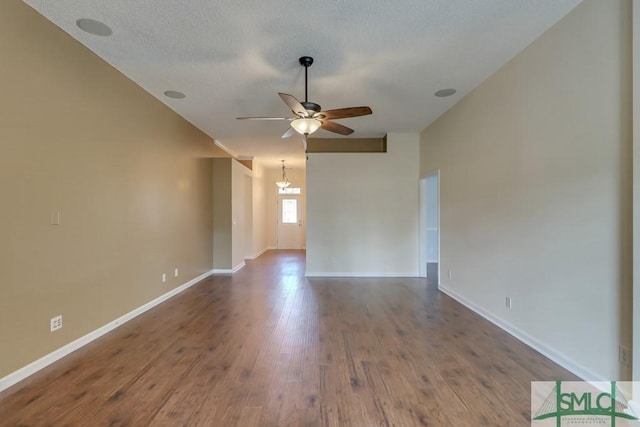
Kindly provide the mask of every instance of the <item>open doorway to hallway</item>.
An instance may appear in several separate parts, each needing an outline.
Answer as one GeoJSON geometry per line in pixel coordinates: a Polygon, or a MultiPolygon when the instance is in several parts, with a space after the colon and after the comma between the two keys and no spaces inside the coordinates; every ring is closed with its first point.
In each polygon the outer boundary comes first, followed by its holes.
{"type": "Polygon", "coordinates": [[[421,218],[420,237],[420,273],[422,277],[426,277],[430,283],[439,284],[439,244],[440,240],[439,229],[439,172],[437,172],[420,180],[420,214],[421,218]]]}
{"type": "Polygon", "coordinates": [[[278,204],[277,221],[277,249],[289,249],[298,250],[302,249],[303,225],[303,208],[300,194],[301,188],[288,188],[284,189],[280,189],[277,200],[278,204]],[[298,190],[294,193],[288,194],[283,194],[282,190],[298,190]]]}
{"type": "Polygon", "coordinates": [[[288,250],[306,250],[306,168],[299,166],[286,169],[286,176],[291,185],[285,188],[278,188],[273,182],[281,180],[281,171],[270,169],[266,184],[266,193],[268,210],[267,219],[269,232],[268,245],[269,249],[288,250]]]}

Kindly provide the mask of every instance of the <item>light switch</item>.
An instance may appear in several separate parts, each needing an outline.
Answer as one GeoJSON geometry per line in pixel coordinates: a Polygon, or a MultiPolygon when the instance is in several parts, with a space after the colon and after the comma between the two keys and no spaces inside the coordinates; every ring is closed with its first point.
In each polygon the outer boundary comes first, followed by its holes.
{"type": "Polygon", "coordinates": [[[59,225],[60,223],[60,211],[58,210],[54,210],[51,214],[51,225],[59,225]]]}

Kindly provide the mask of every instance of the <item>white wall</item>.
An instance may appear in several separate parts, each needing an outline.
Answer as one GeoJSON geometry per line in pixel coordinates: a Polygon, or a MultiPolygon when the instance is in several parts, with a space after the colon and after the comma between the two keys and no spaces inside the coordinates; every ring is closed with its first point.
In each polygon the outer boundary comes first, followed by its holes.
{"type": "Polygon", "coordinates": [[[425,196],[426,210],[426,230],[423,231],[426,232],[426,262],[432,263],[434,262],[438,262],[438,215],[439,211],[438,204],[438,175],[432,175],[426,178],[426,192],[425,196]]]}
{"type": "Polygon", "coordinates": [[[316,153],[308,155],[307,170],[307,217],[307,276],[418,276],[419,200],[419,134],[409,133],[389,133],[388,138],[388,153],[316,153]]]}
{"type": "Polygon", "coordinates": [[[421,177],[440,169],[441,287],[586,378],[629,379],[630,371],[618,364],[618,344],[631,345],[631,121],[630,2],[587,0],[421,133],[421,177]],[[505,296],[512,297],[512,310],[505,308],[505,296]]]}

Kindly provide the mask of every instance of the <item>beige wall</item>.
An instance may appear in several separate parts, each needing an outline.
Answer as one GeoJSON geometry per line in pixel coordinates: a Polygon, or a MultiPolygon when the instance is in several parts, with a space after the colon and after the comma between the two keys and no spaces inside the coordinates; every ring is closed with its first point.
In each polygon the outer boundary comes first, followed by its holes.
{"type": "Polygon", "coordinates": [[[252,187],[247,184],[246,177],[251,178],[251,171],[233,158],[232,163],[232,239],[232,269],[239,268],[244,262],[245,258],[247,241],[246,236],[252,230],[247,230],[247,221],[252,217],[252,212],[247,210],[245,194],[252,192],[252,187]]]}
{"type": "Polygon", "coordinates": [[[254,160],[253,167],[253,182],[252,197],[253,195],[252,205],[253,209],[252,240],[251,258],[261,255],[268,247],[267,238],[267,193],[268,183],[266,177],[266,169],[259,160],[254,160]]]}
{"type": "Polygon", "coordinates": [[[330,276],[418,276],[419,198],[419,137],[417,133],[388,133],[388,153],[313,153],[308,155],[307,172],[308,201],[307,246],[307,274],[330,276]]]}
{"type": "Polygon", "coordinates": [[[218,270],[229,270],[233,268],[232,257],[233,228],[232,223],[233,219],[232,214],[232,159],[228,158],[217,158],[212,160],[213,164],[212,178],[213,210],[213,269],[218,270]]]}
{"type": "Polygon", "coordinates": [[[247,252],[252,250],[253,209],[252,205],[253,193],[252,171],[235,159],[228,158],[226,159],[213,159],[213,241],[214,245],[213,258],[214,272],[227,273],[242,266],[247,252]]]}
{"type": "Polygon", "coordinates": [[[632,49],[633,65],[633,152],[632,158],[633,164],[633,267],[633,347],[633,381],[640,381],[640,5],[632,2],[632,21],[633,45],[632,49]]]}
{"type": "Polygon", "coordinates": [[[205,158],[218,154],[210,139],[18,0],[3,0],[0,15],[0,93],[0,192],[2,196],[0,260],[0,378],[147,302],[212,268],[211,160],[205,158]],[[49,318],[62,314],[64,327],[55,333],[49,332],[49,318]],[[49,224],[53,210],[61,211],[60,225],[49,224]],[[173,278],[173,268],[179,268],[179,278],[173,278]],[[168,275],[167,283],[161,283],[162,272],[168,275]]]}
{"type": "Polygon", "coordinates": [[[629,369],[618,364],[618,344],[631,345],[631,129],[630,2],[587,0],[421,133],[421,177],[440,170],[441,286],[494,318],[589,379],[629,379],[629,369]],[[512,310],[505,308],[505,296],[512,297],[512,310]]]}
{"type": "MultiPolygon", "coordinates": [[[[632,159],[633,163],[633,232],[633,316],[633,360],[632,369],[634,381],[640,381],[640,6],[636,3],[632,3],[633,21],[632,27],[633,39],[632,55],[633,61],[633,153],[632,159]]],[[[633,393],[639,395],[640,393],[633,393]]]]}

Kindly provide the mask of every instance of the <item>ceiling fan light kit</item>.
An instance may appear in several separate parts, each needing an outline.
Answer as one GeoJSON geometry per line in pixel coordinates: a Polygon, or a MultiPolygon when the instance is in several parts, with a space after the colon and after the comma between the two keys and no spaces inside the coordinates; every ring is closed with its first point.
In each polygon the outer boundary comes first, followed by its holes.
{"type": "Polygon", "coordinates": [[[299,118],[291,121],[291,127],[297,132],[303,135],[309,135],[313,133],[319,129],[322,124],[319,120],[312,118],[299,118]]]}
{"type": "MultiPolygon", "coordinates": [[[[321,128],[331,132],[343,135],[350,135],[354,130],[330,120],[337,119],[356,117],[372,114],[371,107],[365,106],[344,108],[322,111],[319,104],[308,101],[308,69],[313,63],[313,58],[308,56],[299,57],[299,64],[305,68],[305,101],[301,102],[291,95],[283,93],[277,93],[283,101],[291,110],[295,117],[291,118],[257,117],[237,117],[241,120],[291,120],[290,127],[303,136],[303,142],[306,142],[306,136],[312,134],[321,128]]],[[[292,132],[286,131],[281,138],[287,138],[291,136],[292,132]]]]}

